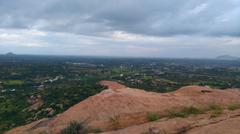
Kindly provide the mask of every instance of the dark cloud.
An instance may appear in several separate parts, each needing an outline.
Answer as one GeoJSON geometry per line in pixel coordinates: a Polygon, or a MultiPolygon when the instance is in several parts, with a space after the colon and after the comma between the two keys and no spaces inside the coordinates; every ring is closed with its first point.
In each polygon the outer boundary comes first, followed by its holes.
{"type": "Polygon", "coordinates": [[[0,0],[0,15],[1,19],[0,26],[2,28],[35,28],[48,31],[56,31],[89,35],[90,34],[99,35],[104,32],[115,31],[122,31],[144,35],[164,36],[185,35],[195,35],[218,36],[240,36],[240,1],[238,0],[191,0],[126,0],[69,0],[43,0],[39,1],[31,0],[0,0]]]}

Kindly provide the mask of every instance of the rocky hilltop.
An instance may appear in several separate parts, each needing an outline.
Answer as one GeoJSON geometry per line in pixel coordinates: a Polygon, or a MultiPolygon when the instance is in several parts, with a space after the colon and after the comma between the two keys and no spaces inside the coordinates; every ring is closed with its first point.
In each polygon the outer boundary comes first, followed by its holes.
{"type": "Polygon", "coordinates": [[[240,134],[240,129],[239,125],[240,121],[240,90],[236,89],[225,89],[227,90],[212,89],[208,87],[192,86],[183,87],[174,92],[166,93],[161,93],[147,92],[143,90],[130,88],[115,82],[106,81],[102,81],[101,84],[108,86],[108,89],[81,102],[68,109],[68,110],[52,119],[43,119],[24,126],[18,127],[6,133],[9,134],[36,134],[40,133],[59,134],[64,129],[68,127],[71,122],[77,122],[81,124],[88,133],[93,133],[95,132],[107,134],[186,134],[230,134],[240,134]]]}

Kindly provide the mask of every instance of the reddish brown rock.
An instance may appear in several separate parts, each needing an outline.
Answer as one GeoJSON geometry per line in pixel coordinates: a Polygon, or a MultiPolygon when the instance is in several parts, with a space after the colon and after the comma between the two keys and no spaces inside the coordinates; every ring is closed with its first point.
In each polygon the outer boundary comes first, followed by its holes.
{"type": "MultiPolygon", "coordinates": [[[[236,89],[221,90],[215,89],[211,89],[207,87],[191,86],[184,87],[174,92],[166,93],[160,93],[148,92],[138,89],[129,88],[117,83],[108,81],[102,81],[101,83],[109,87],[109,89],[105,90],[100,93],[89,98],[75,105],[56,117],[51,121],[48,122],[44,127],[26,126],[25,132],[26,131],[34,133],[39,129],[54,134],[59,133],[62,129],[67,127],[72,121],[83,122],[86,128],[90,130],[95,130],[97,129],[105,132],[109,131],[110,134],[135,134],[142,133],[146,131],[150,131],[156,133],[163,133],[167,132],[172,133],[176,133],[180,131],[187,131],[191,128],[193,132],[195,132],[192,125],[199,121],[209,121],[210,116],[206,115],[202,115],[194,117],[184,118],[177,118],[162,120],[164,121],[149,122],[147,118],[148,113],[153,112],[165,117],[171,109],[179,109],[183,107],[198,106],[196,107],[206,108],[213,103],[226,108],[229,104],[236,103],[240,103],[240,91],[236,89]],[[114,131],[119,128],[121,130],[114,131]]],[[[17,128],[7,133],[9,134],[16,134],[17,128]]],[[[24,127],[20,127],[24,131],[24,127]]]]}

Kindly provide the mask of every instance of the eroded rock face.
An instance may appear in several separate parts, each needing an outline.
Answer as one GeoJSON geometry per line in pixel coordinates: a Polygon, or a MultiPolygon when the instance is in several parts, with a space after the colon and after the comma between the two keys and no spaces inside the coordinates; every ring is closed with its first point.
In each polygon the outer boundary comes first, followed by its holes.
{"type": "Polygon", "coordinates": [[[240,116],[234,118],[230,118],[216,123],[206,125],[201,127],[197,127],[190,130],[185,134],[207,134],[205,133],[214,134],[238,134],[240,133],[240,129],[239,125],[240,121],[240,116]]]}
{"type": "Polygon", "coordinates": [[[235,110],[237,111],[230,111],[226,112],[220,116],[212,119],[209,113],[204,114],[195,116],[191,116],[187,118],[178,118],[164,119],[153,122],[145,123],[140,125],[132,126],[122,129],[114,131],[105,132],[102,134],[129,134],[127,133],[136,134],[156,134],[154,133],[161,134],[239,134],[240,130],[239,126],[240,120],[240,110],[235,110]]]}
{"type": "MultiPolygon", "coordinates": [[[[240,91],[236,89],[219,90],[206,87],[194,86],[189,86],[181,88],[175,92],[165,93],[161,93],[147,92],[143,90],[129,88],[117,83],[108,81],[100,82],[110,88],[98,94],[87,99],[72,107],[52,120],[46,123],[44,127],[41,126],[37,127],[32,124],[32,127],[26,126],[25,132],[36,133],[36,130],[54,134],[59,133],[62,129],[67,127],[72,121],[83,122],[86,128],[90,130],[95,130],[97,129],[105,132],[109,131],[108,133],[127,134],[131,132],[133,134],[143,133],[147,131],[151,131],[151,133],[163,133],[167,132],[172,133],[176,133],[179,129],[184,130],[190,126],[196,121],[201,121],[197,118],[206,119],[210,118],[206,114],[192,118],[175,118],[158,122],[148,122],[147,116],[151,111],[165,117],[169,110],[185,107],[195,106],[205,108],[212,104],[216,104],[225,107],[233,103],[240,103],[240,91]],[[164,125],[154,125],[154,123],[159,123],[164,125]],[[166,122],[170,122],[168,126],[166,122]],[[114,131],[119,128],[121,130],[114,131]],[[177,128],[172,127],[177,125],[177,128]]],[[[9,134],[15,134],[17,128],[7,133],[9,134]]],[[[24,131],[24,126],[20,129],[24,131]]]]}

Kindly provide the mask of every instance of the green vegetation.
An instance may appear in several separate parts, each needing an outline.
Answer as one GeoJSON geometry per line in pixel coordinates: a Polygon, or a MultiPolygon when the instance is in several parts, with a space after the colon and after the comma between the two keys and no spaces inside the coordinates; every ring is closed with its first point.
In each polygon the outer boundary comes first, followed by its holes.
{"type": "Polygon", "coordinates": [[[159,119],[160,119],[160,118],[159,114],[151,112],[152,113],[148,113],[147,117],[148,121],[155,121],[159,119]]]}
{"type": "Polygon", "coordinates": [[[189,106],[191,107],[185,107],[180,110],[181,111],[175,110],[173,110],[169,111],[169,115],[168,116],[172,118],[176,117],[180,117],[184,118],[189,116],[192,115],[202,114],[204,113],[203,110],[194,106],[189,106]]]}
{"type": "Polygon", "coordinates": [[[6,98],[2,99],[0,99],[0,133],[9,129],[16,126],[17,124],[21,124],[25,122],[25,118],[27,117],[27,113],[21,110],[22,109],[27,106],[26,102],[20,98],[18,97],[15,98],[7,99],[6,98]]]}
{"type": "Polygon", "coordinates": [[[22,80],[5,80],[7,81],[3,81],[3,85],[8,86],[19,86],[24,84],[24,81],[22,80]]]}
{"type": "Polygon", "coordinates": [[[223,112],[223,109],[216,109],[212,111],[211,117],[216,117],[220,116],[223,112]]]}
{"type": "Polygon", "coordinates": [[[71,122],[69,126],[61,131],[61,134],[87,134],[87,130],[84,128],[82,123],[75,122],[71,122]]]}
{"type": "MultiPolygon", "coordinates": [[[[207,109],[203,109],[193,106],[189,107],[185,107],[180,110],[178,110],[178,108],[168,111],[168,116],[172,118],[178,117],[182,117],[183,118],[187,117],[191,115],[195,115],[202,114],[206,112],[210,112],[211,113],[211,117],[216,117],[220,116],[223,112],[224,110],[220,105],[214,104],[210,104],[208,108],[207,109]]],[[[240,107],[240,105],[236,103],[229,105],[228,109],[231,110],[239,109],[240,107]]]]}
{"type": "Polygon", "coordinates": [[[233,103],[228,106],[228,110],[234,111],[232,110],[240,109],[240,103],[233,103]]]}
{"type": "Polygon", "coordinates": [[[143,79],[145,81],[149,81],[153,80],[152,76],[144,76],[143,79]]]}
{"type": "Polygon", "coordinates": [[[211,112],[211,117],[214,117],[212,118],[220,116],[223,112],[224,109],[219,105],[215,104],[211,104],[209,105],[209,109],[211,112]]]}

